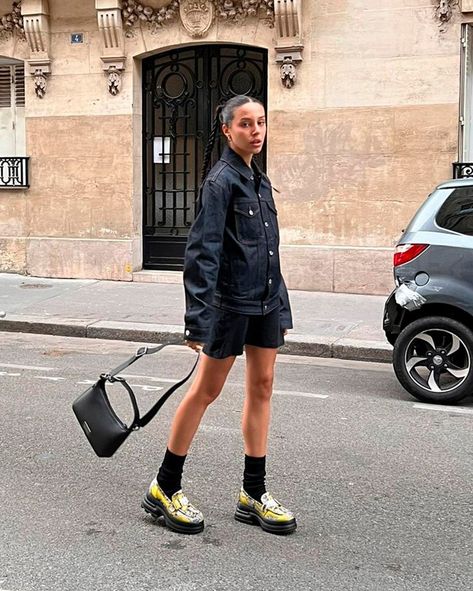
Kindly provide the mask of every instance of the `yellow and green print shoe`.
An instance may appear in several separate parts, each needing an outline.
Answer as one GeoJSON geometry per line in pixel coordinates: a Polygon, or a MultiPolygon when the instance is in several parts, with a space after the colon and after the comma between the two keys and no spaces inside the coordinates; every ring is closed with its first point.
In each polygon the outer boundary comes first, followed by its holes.
{"type": "Polygon", "coordinates": [[[167,527],[175,532],[189,534],[196,534],[200,532],[204,529],[204,521],[202,513],[191,504],[181,490],[173,494],[171,499],[165,495],[155,478],[151,483],[147,492],[141,504],[145,511],[156,517],[163,517],[167,527]]]}
{"type": "Polygon", "coordinates": [[[261,498],[261,502],[259,502],[247,494],[242,487],[240,493],[235,515],[235,520],[249,524],[259,524],[264,531],[277,534],[288,534],[293,532],[297,526],[296,520],[293,514],[285,508],[275,499],[269,493],[265,493],[261,498]]]}

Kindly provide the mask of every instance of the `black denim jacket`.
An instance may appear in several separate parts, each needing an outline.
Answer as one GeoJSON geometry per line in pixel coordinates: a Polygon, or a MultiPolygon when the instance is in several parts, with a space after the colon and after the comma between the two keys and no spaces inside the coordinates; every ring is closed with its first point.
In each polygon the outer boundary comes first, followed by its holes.
{"type": "Polygon", "coordinates": [[[253,164],[253,170],[232,150],[226,146],[220,159],[209,173],[202,187],[199,211],[191,228],[186,249],[184,267],[184,284],[186,297],[185,338],[197,342],[207,342],[215,307],[247,315],[265,315],[280,306],[281,329],[292,328],[292,320],[287,290],[280,270],[279,249],[279,232],[276,209],[269,178],[253,164]]]}

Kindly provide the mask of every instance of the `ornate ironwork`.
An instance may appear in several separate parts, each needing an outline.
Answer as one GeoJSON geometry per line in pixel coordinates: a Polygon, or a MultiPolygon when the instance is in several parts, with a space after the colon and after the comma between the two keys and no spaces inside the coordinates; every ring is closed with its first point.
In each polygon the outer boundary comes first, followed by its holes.
{"type": "MultiPolygon", "coordinates": [[[[216,107],[220,102],[238,94],[249,94],[258,98],[266,105],[267,50],[231,45],[201,45],[192,47],[181,48],[143,60],[143,157],[144,217],[144,267],[155,269],[181,270],[187,236],[196,213],[196,200],[204,151],[211,129],[216,107]]],[[[220,134],[213,155],[215,161],[223,149],[224,139],[220,134]]],[[[266,157],[264,152],[259,159],[260,166],[265,169],[266,157]]]]}
{"type": "Polygon", "coordinates": [[[453,166],[453,178],[457,179],[460,178],[468,178],[473,177],[473,163],[465,162],[454,162],[452,166],[453,166]]]}
{"type": "Polygon", "coordinates": [[[29,157],[0,157],[0,189],[25,188],[29,188],[29,169],[28,165],[29,161],[29,157]]]}

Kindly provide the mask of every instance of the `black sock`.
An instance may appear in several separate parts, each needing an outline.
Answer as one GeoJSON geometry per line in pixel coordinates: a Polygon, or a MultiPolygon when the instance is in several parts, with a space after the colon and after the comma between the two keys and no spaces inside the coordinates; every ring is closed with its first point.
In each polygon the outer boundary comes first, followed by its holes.
{"type": "Polygon", "coordinates": [[[157,476],[158,484],[170,499],[174,493],[181,489],[181,481],[184,463],[187,456],[180,456],[175,454],[168,449],[166,449],[165,455],[157,476]]]}
{"type": "Polygon", "coordinates": [[[243,480],[243,488],[254,500],[261,501],[262,495],[266,493],[265,478],[266,473],[265,470],[266,456],[260,457],[253,457],[245,454],[245,464],[243,480]]]}

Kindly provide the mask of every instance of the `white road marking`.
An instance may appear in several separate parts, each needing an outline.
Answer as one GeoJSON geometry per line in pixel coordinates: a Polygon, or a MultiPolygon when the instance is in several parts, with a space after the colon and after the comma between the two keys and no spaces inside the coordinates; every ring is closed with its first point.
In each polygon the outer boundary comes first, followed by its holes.
{"type": "Polygon", "coordinates": [[[280,390],[274,390],[272,394],[293,396],[300,397],[317,398],[324,399],[328,398],[328,395],[319,394],[306,392],[288,391],[280,390]]]}
{"type": "MultiPolygon", "coordinates": [[[[273,393],[279,395],[284,395],[300,397],[317,398],[323,399],[328,398],[328,395],[318,394],[307,392],[303,392],[279,390],[274,390],[273,393]]],[[[176,383],[177,379],[163,378],[155,376],[150,376],[135,374],[121,374],[119,375],[125,378],[136,378],[145,379],[156,382],[172,383],[176,383]]],[[[229,381],[225,384],[226,386],[243,388],[245,384],[229,381]]],[[[151,389],[153,387],[148,387],[137,384],[131,384],[129,385],[151,389]]],[[[90,383],[88,382],[80,382],[83,383],[90,383]]],[[[163,388],[157,388],[158,390],[163,388]]]]}
{"type": "Polygon", "coordinates": [[[0,363],[0,367],[10,368],[15,369],[28,369],[38,371],[52,371],[56,369],[57,368],[46,367],[32,366],[13,364],[4,364],[0,363]]]}
{"type": "Polygon", "coordinates": [[[437,411],[450,412],[462,414],[473,414],[473,408],[462,407],[442,405],[433,404],[413,403],[413,408],[421,409],[426,410],[437,411]]]}
{"type": "Polygon", "coordinates": [[[20,373],[16,373],[6,372],[0,371],[0,376],[10,376],[17,377],[21,375],[20,373]]]}
{"type": "Polygon", "coordinates": [[[61,377],[43,376],[33,376],[37,379],[40,379],[52,381],[62,381],[66,379],[67,378],[61,377]]]}
{"type": "MultiPolygon", "coordinates": [[[[141,388],[145,391],[158,391],[163,390],[163,387],[140,384],[128,383],[132,387],[136,387],[141,388]]],[[[84,380],[76,382],[77,385],[92,385],[96,383],[96,381],[94,380],[84,380]]],[[[174,380],[169,380],[172,381],[174,380]]]]}
{"type": "Polygon", "coordinates": [[[146,379],[157,382],[172,383],[176,383],[180,378],[173,379],[169,378],[160,378],[155,376],[151,376],[132,374],[125,374],[122,373],[118,374],[122,377],[127,378],[135,378],[146,379]]]}
{"type": "Polygon", "coordinates": [[[145,391],[158,391],[163,389],[163,387],[154,386],[139,384],[134,384],[130,383],[129,385],[132,387],[136,387],[141,388],[145,391]]]}

